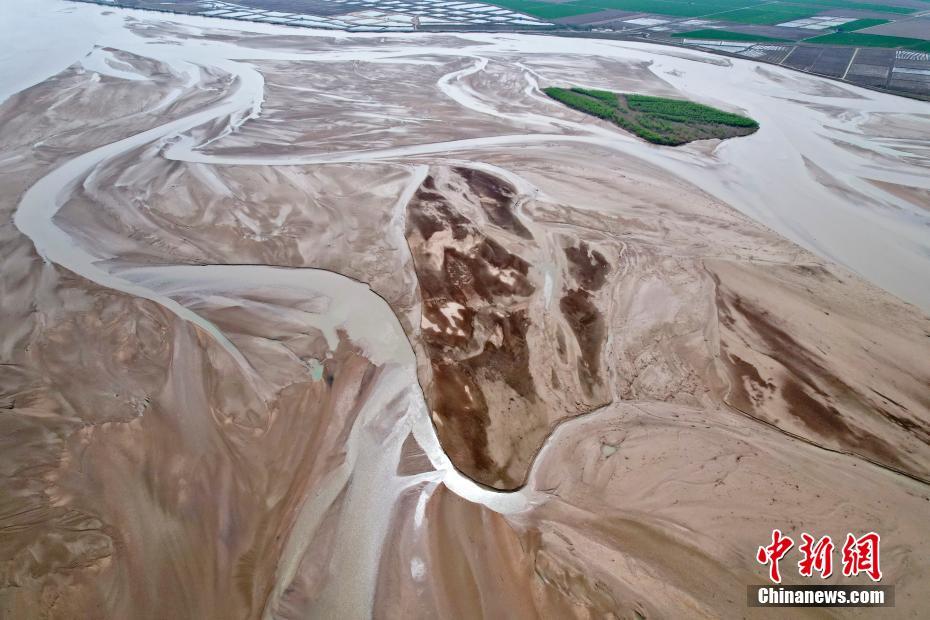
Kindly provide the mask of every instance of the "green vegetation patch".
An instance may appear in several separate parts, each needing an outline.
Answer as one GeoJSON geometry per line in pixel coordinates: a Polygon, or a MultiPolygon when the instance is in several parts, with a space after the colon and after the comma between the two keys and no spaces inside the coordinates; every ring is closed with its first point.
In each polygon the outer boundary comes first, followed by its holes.
{"type": "Polygon", "coordinates": [[[738,23],[760,25],[774,25],[814,16],[823,11],[821,7],[806,8],[792,5],[783,5],[776,3],[769,5],[744,9],[713,15],[714,18],[738,23]]]}
{"type": "Polygon", "coordinates": [[[711,29],[702,29],[676,33],[672,35],[673,37],[684,38],[703,39],[719,41],[758,42],[784,42],[789,41],[786,39],[762,36],[732,31],[711,29]]]}
{"type": "Polygon", "coordinates": [[[851,8],[901,14],[913,13],[916,9],[886,4],[877,1],[869,2],[846,0],[733,0],[570,0],[566,2],[545,2],[541,0],[493,0],[493,4],[545,19],[552,19],[593,13],[609,9],[657,14],[674,17],[706,17],[746,24],[772,25],[816,15],[830,8],[851,8]]]}
{"type": "Polygon", "coordinates": [[[843,24],[835,29],[840,32],[851,32],[884,24],[889,23],[889,20],[879,19],[861,19],[843,24]]]}
{"type": "Polygon", "coordinates": [[[703,0],[699,1],[687,0],[573,0],[568,2],[550,3],[539,0],[493,0],[493,4],[545,19],[551,19],[593,13],[609,9],[637,12],[643,12],[678,17],[693,17],[763,4],[768,0],[703,0]]]}
{"type": "Polygon", "coordinates": [[[495,0],[492,4],[544,19],[556,19],[595,12],[601,9],[597,9],[573,3],[561,3],[559,4],[528,0],[495,0]]]}
{"type": "Polygon", "coordinates": [[[793,0],[794,4],[799,4],[807,6],[812,5],[823,7],[865,10],[880,12],[902,14],[910,14],[917,10],[913,8],[881,3],[870,3],[847,0],[793,0]]]}
{"type": "Polygon", "coordinates": [[[715,138],[722,139],[750,134],[758,130],[758,123],[752,119],[704,105],[682,100],[632,94],[621,94],[593,89],[551,87],[543,90],[547,95],[569,107],[608,121],[652,143],[673,146],[681,145],[695,140],[715,138]]]}
{"type": "Polygon", "coordinates": [[[615,9],[636,12],[643,12],[680,17],[694,17],[719,12],[763,4],[766,0],[702,0],[698,2],[690,0],[577,0],[569,4],[583,6],[593,10],[615,9]]]}
{"type": "MultiPolygon", "coordinates": [[[[592,13],[601,10],[573,3],[548,3],[534,2],[528,4],[538,5],[529,10],[523,9],[517,9],[513,7],[508,7],[540,18],[550,20],[592,13]]],[[[522,4],[521,0],[515,0],[511,4],[522,4]]]]}
{"type": "Polygon", "coordinates": [[[812,43],[828,45],[838,45],[864,47],[905,48],[923,51],[930,50],[930,42],[919,39],[850,32],[839,32],[804,40],[807,43],[812,43]]]}

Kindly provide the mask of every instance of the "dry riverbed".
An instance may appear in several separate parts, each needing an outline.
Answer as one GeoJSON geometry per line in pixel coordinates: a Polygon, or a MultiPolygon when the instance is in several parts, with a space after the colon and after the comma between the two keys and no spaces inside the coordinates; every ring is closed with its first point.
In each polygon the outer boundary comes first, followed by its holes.
{"type": "Polygon", "coordinates": [[[39,27],[67,33],[29,76],[17,64],[0,64],[12,89],[0,108],[0,615],[13,618],[602,617],[748,616],[744,586],[765,579],[754,553],[776,527],[793,536],[881,530],[885,582],[896,586],[897,614],[927,615],[924,585],[930,577],[930,318],[930,242],[928,118],[925,105],[767,66],[639,44],[509,35],[351,35],[38,1],[0,25],[20,55],[36,54],[39,27]],[[540,88],[579,81],[590,88],[684,98],[756,118],[760,131],[737,139],[661,148],[554,102],[540,88]]]}

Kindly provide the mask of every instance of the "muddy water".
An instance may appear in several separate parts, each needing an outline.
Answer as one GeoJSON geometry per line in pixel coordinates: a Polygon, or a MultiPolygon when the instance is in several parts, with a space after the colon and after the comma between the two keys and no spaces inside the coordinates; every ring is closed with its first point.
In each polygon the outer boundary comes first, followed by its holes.
{"type": "MultiPolygon", "coordinates": [[[[195,310],[205,295],[221,295],[235,301],[250,291],[276,288],[328,300],[328,306],[311,320],[333,342],[338,328],[386,370],[378,390],[351,433],[346,462],[302,508],[275,590],[286,589],[306,537],[351,475],[352,484],[347,500],[354,520],[340,531],[340,547],[359,551],[334,567],[333,586],[320,597],[320,614],[360,615],[373,597],[376,560],[369,556],[385,536],[390,509],[402,492],[421,479],[401,478],[391,473],[408,430],[413,432],[436,471],[422,478],[442,482],[458,495],[502,513],[520,512],[537,499],[531,490],[509,494],[489,491],[456,472],[440,446],[416,382],[415,358],[392,309],[366,286],[340,275],[312,269],[284,269],[261,266],[211,266],[107,267],[105,259],[77,243],[52,220],[76,186],[107,161],[148,145],[165,146],[164,156],[182,161],[218,164],[305,164],[397,160],[411,168],[411,181],[400,201],[414,192],[425,170],[404,161],[422,155],[460,153],[563,141],[620,151],[669,170],[803,245],[857,271],[884,288],[926,309],[930,308],[930,289],[919,285],[930,271],[930,216],[914,212],[902,199],[881,190],[871,180],[930,189],[927,159],[894,142],[860,133],[860,123],[882,112],[926,113],[926,105],[845,87],[843,93],[824,94],[823,81],[770,68],[775,80],[748,62],[708,63],[702,54],[662,55],[662,49],[640,45],[503,35],[468,35],[478,51],[435,45],[410,35],[382,37],[354,36],[356,48],[318,53],[247,49],[208,39],[178,39],[169,44],[143,40],[126,29],[121,12],[102,16],[104,8],[38,1],[23,12],[25,16],[1,20],[6,30],[34,31],[43,26],[43,11],[52,11],[58,28],[70,33],[46,60],[8,81],[16,89],[39,81],[89,53],[96,44],[155,58],[183,74],[196,64],[218,68],[237,77],[232,89],[220,104],[71,159],[38,182],[24,196],[15,215],[16,227],[31,239],[42,257],[101,285],[154,301],[213,336],[248,375],[249,364],[223,333],[195,310]],[[514,124],[514,133],[435,143],[426,141],[386,148],[335,153],[319,152],[277,156],[229,156],[212,154],[207,144],[260,114],[265,82],[249,59],[392,62],[429,54],[472,58],[473,65],[442,77],[436,87],[464,107],[514,124]],[[478,92],[466,80],[487,67],[488,58],[516,58],[532,63],[532,57],[579,54],[651,61],[654,74],[697,100],[746,111],[763,125],[755,136],[723,143],[711,151],[695,147],[674,150],[648,145],[613,129],[564,119],[562,110],[540,96],[535,112],[499,112],[494,94],[478,92]],[[227,123],[217,135],[193,137],[191,131],[217,120],[227,123]],[[393,418],[382,420],[399,394],[404,397],[404,410],[393,418]],[[812,175],[810,162],[830,175],[812,175]]],[[[171,17],[191,28],[231,26],[202,19],[171,17]]],[[[6,38],[27,55],[41,36],[6,38]]],[[[241,28],[268,33],[295,31],[244,23],[241,28]]],[[[535,190],[518,176],[510,179],[525,195],[535,190]]],[[[534,93],[537,76],[525,73],[528,92],[534,93]]],[[[94,57],[87,62],[93,67],[107,59],[94,57]]],[[[260,378],[252,376],[256,391],[262,392],[260,378]]]]}
{"type": "MultiPolygon", "coordinates": [[[[15,215],[15,225],[32,240],[41,257],[103,286],[154,301],[209,333],[234,359],[261,395],[264,391],[260,379],[250,371],[250,365],[220,329],[193,310],[206,297],[223,295],[232,301],[252,290],[285,289],[291,294],[324,298],[326,311],[314,316],[311,325],[322,332],[335,350],[339,329],[375,363],[387,367],[379,387],[350,433],[346,462],[322,485],[315,497],[304,505],[287,546],[275,590],[279,596],[289,584],[310,533],[351,477],[346,514],[355,515],[340,529],[341,549],[354,549],[333,567],[335,586],[324,592],[318,604],[321,615],[361,616],[374,595],[378,550],[386,532],[392,507],[401,493],[420,479],[396,476],[393,472],[405,437],[412,431],[436,470],[428,476],[469,500],[507,514],[524,508],[528,501],[518,494],[506,495],[484,489],[456,471],[441,448],[417,385],[415,357],[401,326],[387,303],[364,285],[332,272],[310,269],[288,269],[260,266],[161,266],[110,270],[102,265],[106,258],[87,250],[54,224],[53,217],[78,185],[99,166],[134,149],[178,138],[182,133],[219,119],[229,121],[222,135],[258,113],[263,94],[262,76],[247,64],[232,62],[219,55],[206,56],[203,51],[168,48],[162,56],[115,25],[120,48],[156,57],[167,64],[204,63],[236,75],[235,87],[220,104],[86,153],[62,165],[33,185],[22,199],[15,215]],[[408,409],[394,421],[378,420],[389,411],[388,403],[404,393],[408,409]],[[384,427],[392,429],[385,437],[375,431],[384,427]]],[[[426,168],[416,167],[405,198],[410,196],[422,180],[426,168]]]]}
{"type": "Polygon", "coordinates": [[[434,143],[423,142],[363,151],[262,156],[227,156],[194,150],[192,140],[181,139],[168,150],[167,157],[216,164],[301,164],[383,160],[562,141],[587,143],[635,156],[671,172],[812,251],[857,272],[875,284],[926,310],[930,310],[929,289],[917,285],[930,271],[930,214],[894,193],[878,188],[877,181],[925,190],[930,189],[930,156],[902,141],[863,132],[862,126],[887,114],[914,114],[914,141],[930,140],[930,121],[919,119],[930,112],[928,104],[846,86],[838,87],[818,78],[746,61],[706,62],[706,54],[664,55],[664,49],[639,44],[509,35],[472,35],[465,38],[483,43],[478,52],[471,48],[466,53],[456,48],[382,44],[367,51],[321,54],[318,61],[357,59],[372,62],[393,60],[405,55],[463,56],[474,60],[472,65],[444,76],[436,86],[465,108],[509,122],[519,133],[434,143]],[[561,119],[558,105],[534,91],[539,75],[527,72],[523,75],[539,104],[539,112],[502,112],[495,107],[495,93],[477,93],[466,80],[487,67],[488,57],[506,60],[517,53],[523,58],[559,56],[564,63],[586,55],[651,62],[652,72],[692,99],[747,113],[761,122],[761,130],[751,137],[726,141],[709,150],[701,145],[672,149],[648,144],[612,128],[561,119]]]}
{"type": "MultiPolygon", "coordinates": [[[[95,150],[68,161],[33,185],[22,199],[15,216],[16,227],[33,241],[40,256],[103,286],[154,301],[211,334],[248,374],[250,365],[222,331],[195,311],[200,301],[222,295],[232,301],[254,290],[282,289],[328,300],[325,311],[310,321],[335,348],[341,329],[374,363],[388,366],[382,385],[351,432],[346,463],[326,482],[315,497],[303,507],[285,558],[300,559],[302,534],[310,533],[351,476],[352,484],[346,513],[357,516],[341,530],[344,548],[358,551],[344,556],[349,559],[333,568],[339,588],[321,596],[319,612],[357,614],[360,610],[344,606],[363,606],[373,597],[376,558],[364,556],[376,552],[386,531],[391,507],[402,492],[420,480],[391,474],[407,432],[413,432],[436,471],[427,476],[435,482],[442,482],[459,496],[505,514],[525,510],[530,492],[506,494],[483,488],[457,472],[441,448],[417,384],[414,354],[395,315],[384,301],[364,285],[332,272],[309,269],[285,269],[261,266],[171,266],[107,269],[104,262],[112,256],[97,254],[78,244],[52,220],[76,187],[98,167],[133,150],[154,144],[170,145],[173,158],[196,162],[201,144],[184,132],[226,118],[229,124],[216,139],[259,113],[263,92],[262,75],[245,63],[231,61],[221,55],[206,55],[202,49],[184,51],[170,46],[162,56],[128,33],[120,33],[118,48],[152,56],[182,72],[191,62],[220,68],[236,76],[235,87],[220,104],[95,150]],[[408,410],[386,437],[373,434],[390,401],[403,392],[406,396],[408,410]],[[189,157],[180,156],[182,144],[190,147],[189,157]]],[[[425,175],[426,167],[412,166],[411,182],[399,201],[404,204],[425,175]]],[[[283,591],[297,567],[285,559],[276,591],[283,591]]],[[[258,376],[252,376],[254,390],[263,393],[258,376]]],[[[355,161],[374,161],[379,155],[375,153],[355,161]]],[[[85,63],[92,68],[103,61],[96,59],[85,63]]],[[[353,55],[333,54],[333,58],[344,59],[353,55]]]]}

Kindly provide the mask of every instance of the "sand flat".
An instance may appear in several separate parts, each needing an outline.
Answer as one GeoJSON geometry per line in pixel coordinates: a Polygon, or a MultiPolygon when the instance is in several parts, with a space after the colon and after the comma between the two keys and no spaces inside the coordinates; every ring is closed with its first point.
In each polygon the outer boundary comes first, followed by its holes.
{"type": "MultiPolygon", "coordinates": [[[[744,606],[745,585],[765,578],[754,552],[776,526],[792,536],[881,529],[887,582],[896,585],[898,614],[925,615],[930,468],[929,213],[920,202],[930,189],[925,105],[755,63],[640,44],[511,35],[344,34],[41,1],[3,21],[2,30],[36,32],[47,15],[69,38],[28,75],[2,65],[12,92],[0,104],[0,291],[0,498],[0,615],[15,617],[435,617],[465,610],[472,617],[753,616],[744,606]],[[684,97],[753,116],[762,128],[750,137],[661,148],[553,103],[538,89],[568,81],[594,88],[684,97]]],[[[35,53],[36,37],[8,38],[21,54],[35,53]]]]}

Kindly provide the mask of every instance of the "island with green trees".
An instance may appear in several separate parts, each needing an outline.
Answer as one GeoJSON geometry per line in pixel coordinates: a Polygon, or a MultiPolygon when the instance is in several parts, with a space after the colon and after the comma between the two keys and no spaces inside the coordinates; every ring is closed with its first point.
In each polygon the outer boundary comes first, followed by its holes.
{"type": "Polygon", "coordinates": [[[758,130],[759,124],[750,118],[689,101],[634,94],[625,94],[574,87],[568,88],[551,87],[543,89],[547,95],[571,108],[608,121],[652,143],[661,145],[676,146],[703,139],[723,139],[751,134],[758,130]]]}

